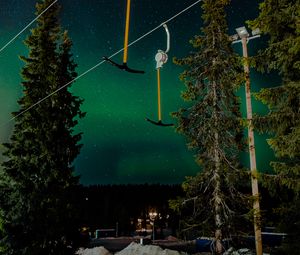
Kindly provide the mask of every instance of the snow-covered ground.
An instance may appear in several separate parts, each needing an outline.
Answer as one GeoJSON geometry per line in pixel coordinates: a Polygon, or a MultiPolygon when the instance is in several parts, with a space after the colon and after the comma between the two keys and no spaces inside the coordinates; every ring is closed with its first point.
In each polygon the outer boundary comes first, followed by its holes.
{"type": "Polygon", "coordinates": [[[86,249],[80,248],[76,253],[76,255],[111,255],[111,253],[103,247],[102,246],[100,247],[95,247],[91,249],[86,249]]]}
{"type": "Polygon", "coordinates": [[[143,245],[132,242],[131,244],[121,251],[116,253],[116,255],[160,255],[182,255],[186,253],[181,253],[177,251],[166,249],[163,250],[163,249],[158,246],[152,245],[143,245]]]}
{"type": "MultiPolygon", "coordinates": [[[[180,252],[168,249],[163,249],[158,246],[152,245],[143,245],[133,242],[130,244],[125,248],[119,252],[115,253],[115,255],[186,255],[186,253],[182,252],[180,252]]],[[[102,246],[100,247],[96,247],[89,249],[81,249],[76,252],[76,255],[113,255],[107,250],[102,246]]],[[[248,249],[241,249],[237,251],[235,251],[231,248],[226,252],[223,253],[223,255],[255,255],[248,249]]],[[[202,254],[208,254],[210,253],[200,253],[202,254]]],[[[264,253],[264,255],[270,255],[265,253],[264,253]]]]}
{"type": "MultiPolygon", "coordinates": [[[[183,255],[186,253],[181,253],[177,251],[167,249],[163,249],[158,246],[152,245],[143,245],[133,242],[130,244],[124,249],[119,252],[115,253],[115,255],[183,255]]],[[[81,249],[75,254],[80,255],[112,255],[110,252],[103,247],[94,247],[96,248],[88,249],[81,249]]]]}

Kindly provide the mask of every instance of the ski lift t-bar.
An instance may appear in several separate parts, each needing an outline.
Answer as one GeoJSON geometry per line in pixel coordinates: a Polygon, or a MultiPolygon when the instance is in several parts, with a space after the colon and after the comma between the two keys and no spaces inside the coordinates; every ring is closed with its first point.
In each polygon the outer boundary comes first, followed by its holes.
{"type": "Polygon", "coordinates": [[[165,54],[169,51],[170,47],[170,34],[168,28],[166,24],[163,24],[163,26],[166,32],[167,36],[167,47],[166,51],[158,50],[157,54],[155,56],[156,63],[157,77],[157,81],[158,101],[158,120],[157,122],[152,120],[148,118],[146,118],[146,120],[155,125],[160,126],[172,126],[175,124],[166,124],[162,122],[161,109],[161,101],[160,74],[160,70],[165,63],[167,62],[168,58],[167,54],[165,54]]]}

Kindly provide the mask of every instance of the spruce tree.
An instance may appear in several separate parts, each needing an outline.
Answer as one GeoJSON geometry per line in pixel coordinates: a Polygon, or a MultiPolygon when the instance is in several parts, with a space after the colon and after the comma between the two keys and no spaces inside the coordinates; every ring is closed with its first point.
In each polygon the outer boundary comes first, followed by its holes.
{"type": "Polygon", "coordinates": [[[299,198],[300,190],[300,31],[299,27],[300,23],[300,0],[266,0],[260,4],[260,12],[258,17],[249,23],[254,28],[259,28],[264,34],[268,36],[268,43],[266,48],[260,51],[255,60],[256,68],[263,72],[276,71],[281,77],[281,81],[274,87],[263,89],[257,94],[257,98],[267,105],[269,110],[268,114],[264,116],[256,116],[253,123],[258,131],[262,132],[269,133],[271,138],[266,140],[275,153],[277,160],[271,163],[275,173],[271,178],[267,176],[262,176],[263,183],[268,186],[272,193],[281,198],[284,202],[281,207],[276,209],[276,212],[280,212],[282,221],[280,225],[284,228],[280,230],[289,232],[290,243],[287,247],[287,253],[280,254],[291,254],[296,252],[300,248],[299,244],[300,224],[299,220],[300,216],[300,202],[299,198]]]}
{"type": "MultiPolygon", "coordinates": [[[[79,119],[85,115],[80,111],[81,99],[69,92],[70,84],[44,101],[27,111],[29,107],[59,88],[74,79],[77,75],[75,71],[76,65],[72,59],[71,48],[72,44],[66,32],[63,33],[58,23],[59,5],[55,4],[37,20],[37,24],[25,42],[29,49],[29,57],[20,57],[25,63],[22,72],[23,95],[19,101],[20,110],[12,114],[16,116],[14,129],[9,143],[5,143],[5,153],[6,159],[3,164],[3,169],[1,173],[1,179],[5,181],[1,198],[1,208],[4,217],[3,228],[4,236],[1,241],[7,248],[6,254],[22,254],[26,255],[43,254],[73,254],[67,248],[76,231],[74,204],[74,191],[78,185],[79,179],[74,173],[73,161],[80,151],[81,146],[80,142],[81,134],[73,131],[79,119]]],[[[37,3],[37,16],[54,1],[50,0],[44,0],[37,3]]]]}
{"type": "Polygon", "coordinates": [[[260,6],[260,16],[249,24],[254,28],[259,27],[261,31],[269,36],[268,45],[266,49],[260,51],[255,60],[257,68],[262,72],[274,70],[281,74],[282,82],[275,87],[263,89],[257,94],[257,98],[267,105],[269,109],[269,113],[265,116],[257,116],[255,120],[255,126],[259,131],[270,133],[272,137],[268,139],[268,143],[274,151],[276,156],[279,160],[271,163],[276,173],[278,174],[277,179],[282,184],[292,188],[299,193],[300,189],[300,107],[300,33],[299,26],[300,4],[300,0],[294,0],[290,1],[286,0],[281,1],[271,0],[266,0],[260,6]]]}
{"type": "Polygon", "coordinates": [[[240,211],[239,205],[243,199],[243,195],[239,190],[239,186],[237,181],[243,172],[240,167],[238,158],[239,152],[243,147],[240,108],[239,100],[235,94],[236,90],[242,82],[244,75],[242,71],[240,58],[233,52],[230,38],[227,34],[227,28],[225,8],[230,2],[229,0],[205,0],[202,5],[203,13],[202,17],[204,22],[201,35],[195,36],[191,42],[195,50],[184,59],[175,59],[175,63],[186,66],[186,70],[181,74],[180,79],[186,84],[186,89],[182,94],[183,99],[189,102],[189,108],[180,109],[175,115],[178,119],[178,131],[186,136],[188,143],[188,147],[194,151],[196,160],[201,168],[197,176],[188,178],[183,185],[187,197],[181,201],[183,206],[189,205],[191,209],[184,209],[190,213],[190,217],[186,217],[183,227],[186,231],[195,227],[201,230],[203,235],[210,235],[212,230],[215,236],[215,252],[220,255],[222,251],[221,243],[222,237],[233,231],[233,226],[240,211]]]}

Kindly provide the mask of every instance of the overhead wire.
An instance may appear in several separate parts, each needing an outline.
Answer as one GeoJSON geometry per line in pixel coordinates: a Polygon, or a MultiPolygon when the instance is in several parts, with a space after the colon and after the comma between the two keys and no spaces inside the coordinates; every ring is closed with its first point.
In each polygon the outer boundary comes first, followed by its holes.
{"type": "Polygon", "coordinates": [[[59,1],[57,0],[56,0],[53,2],[46,8],[34,19],[27,25],[17,34],[9,41],[0,49],[0,53],[7,47],[20,35],[29,27],[49,9],[57,2],[59,1]]]}
{"type": "MultiPolygon", "coordinates": [[[[30,110],[44,101],[61,90],[77,80],[81,78],[104,63],[107,61],[103,60],[98,63],[75,78],[57,89],[43,98],[39,100],[35,103],[30,106],[26,109],[17,114],[6,122],[6,123],[2,124],[1,127],[6,125],[30,110]]],[[[155,31],[165,24],[171,21],[179,16],[183,13],[190,9],[197,4],[204,0],[198,0],[192,4],[184,9],[154,28],[149,31],[135,40],[128,44],[128,48],[129,47],[141,40],[155,31]]],[[[112,58],[123,51],[125,49],[123,48],[122,48],[107,58],[112,58]]]]}

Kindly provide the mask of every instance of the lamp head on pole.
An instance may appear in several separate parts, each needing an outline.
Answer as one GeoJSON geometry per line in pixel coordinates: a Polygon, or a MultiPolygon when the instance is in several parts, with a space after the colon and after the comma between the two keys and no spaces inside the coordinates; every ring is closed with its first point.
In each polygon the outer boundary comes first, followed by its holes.
{"type": "Polygon", "coordinates": [[[236,34],[229,36],[229,40],[232,41],[232,44],[235,44],[243,41],[244,39],[248,44],[248,40],[249,41],[256,38],[260,37],[260,35],[261,33],[259,28],[254,29],[251,33],[251,35],[250,35],[245,26],[234,29],[237,31],[237,34],[236,34]]]}
{"type": "Polygon", "coordinates": [[[261,34],[261,32],[259,28],[255,28],[257,29],[252,30],[252,35],[255,36],[261,34]]]}
{"type": "Polygon", "coordinates": [[[249,34],[245,26],[237,28],[236,27],[236,31],[238,35],[241,39],[244,38],[248,38],[249,36],[249,34]]]}
{"type": "Polygon", "coordinates": [[[156,211],[151,212],[149,213],[150,219],[153,219],[151,220],[155,219],[157,215],[158,215],[156,211]]]}

